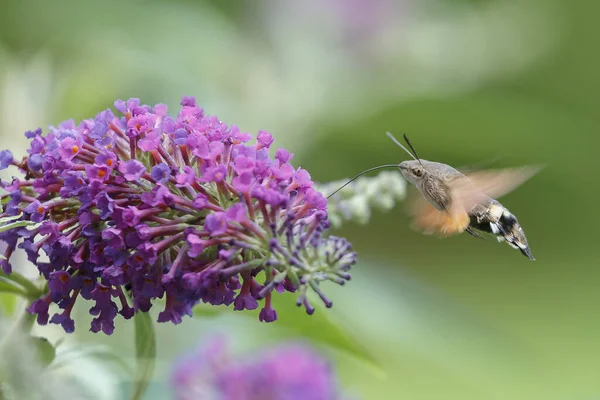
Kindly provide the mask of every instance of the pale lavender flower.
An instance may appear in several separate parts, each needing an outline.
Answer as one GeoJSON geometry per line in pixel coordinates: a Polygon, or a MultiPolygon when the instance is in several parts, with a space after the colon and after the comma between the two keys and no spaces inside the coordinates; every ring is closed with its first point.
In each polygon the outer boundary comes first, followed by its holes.
{"type": "Polygon", "coordinates": [[[191,355],[179,360],[173,371],[171,383],[177,400],[209,399],[214,400],[263,400],[267,399],[286,400],[339,400],[343,398],[333,369],[329,362],[309,346],[298,343],[275,346],[264,352],[257,352],[243,356],[229,354],[224,339],[209,341],[208,346],[201,348],[191,355]]]}

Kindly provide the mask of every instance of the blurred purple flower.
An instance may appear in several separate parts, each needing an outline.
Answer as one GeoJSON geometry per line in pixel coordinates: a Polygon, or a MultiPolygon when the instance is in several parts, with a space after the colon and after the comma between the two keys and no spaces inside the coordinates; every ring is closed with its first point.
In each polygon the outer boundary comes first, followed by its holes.
{"type": "MultiPolygon", "coordinates": [[[[73,121],[66,121],[43,136],[41,129],[25,134],[32,142],[27,156],[17,163],[8,150],[0,152],[0,167],[16,166],[26,174],[24,179],[0,184],[9,193],[2,195],[3,211],[0,218],[23,214],[23,219],[41,223],[33,229],[15,229],[0,233],[0,240],[6,243],[4,255],[9,258],[17,246],[23,248],[48,282],[48,293],[33,303],[29,309],[40,321],[61,324],[68,333],[75,329],[69,313],[78,297],[93,301],[91,331],[112,334],[117,313],[129,319],[138,311],[147,312],[156,298],[167,300],[157,321],[178,323],[198,303],[233,305],[236,310],[255,309],[264,300],[259,319],[268,323],[278,318],[270,300],[274,289],[298,292],[298,302],[310,315],[314,310],[307,300],[307,290],[314,290],[329,308],[331,303],[320,289],[319,283],[326,280],[341,284],[350,278],[348,271],[355,262],[355,254],[345,239],[321,236],[329,224],[324,196],[315,190],[308,171],[290,165],[291,153],[278,148],[276,159],[270,159],[268,151],[274,140],[268,132],[260,131],[255,145],[246,144],[252,137],[226,125],[197,106],[193,97],[185,97],[176,119],[166,114],[166,106],[141,106],[138,99],[115,102],[115,108],[124,115],[118,118],[109,109],[77,126],[73,121]],[[49,318],[48,305],[56,303],[62,311],[49,318]],[[48,261],[41,261],[41,251],[48,256],[48,261]]],[[[7,274],[11,269],[8,258],[1,264],[7,274]]]]}
{"type": "Polygon", "coordinates": [[[4,150],[0,151],[0,169],[5,169],[13,163],[13,155],[11,151],[9,150],[4,150]]]}
{"type": "Polygon", "coordinates": [[[244,357],[229,355],[223,339],[210,341],[207,346],[182,359],[174,367],[171,383],[177,400],[211,399],[216,400],[263,400],[267,399],[288,400],[339,400],[343,398],[339,390],[334,372],[328,362],[311,348],[301,344],[287,344],[272,348],[264,353],[257,353],[244,357]]]}

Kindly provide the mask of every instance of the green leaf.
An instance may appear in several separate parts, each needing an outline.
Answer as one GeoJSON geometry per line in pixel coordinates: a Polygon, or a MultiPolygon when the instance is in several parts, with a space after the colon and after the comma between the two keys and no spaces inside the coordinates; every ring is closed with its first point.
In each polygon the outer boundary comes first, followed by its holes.
{"type": "Polygon", "coordinates": [[[153,323],[149,313],[145,312],[137,312],[134,317],[135,327],[136,366],[134,390],[130,400],[140,400],[147,388],[153,376],[156,353],[156,341],[153,323]]]}
{"type": "Polygon", "coordinates": [[[306,314],[304,307],[300,307],[296,306],[296,295],[289,293],[273,296],[273,306],[277,311],[278,315],[278,319],[275,323],[282,327],[286,328],[292,334],[303,338],[307,338],[317,343],[339,350],[346,352],[359,359],[367,363],[376,369],[381,370],[379,364],[366,347],[361,344],[357,339],[352,336],[348,330],[344,328],[342,319],[335,316],[335,307],[331,309],[327,309],[321,305],[316,306],[318,299],[311,302],[317,311],[312,315],[306,314]]]}
{"type": "Polygon", "coordinates": [[[35,344],[37,349],[38,358],[42,367],[48,367],[54,360],[56,355],[56,351],[53,345],[45,338],[32,336],[31,339],[35,344]]]}
{"type": "Polygon", "coordinates": [[[119,367],[122,371],[131,376],[133,376],[134,372],[130,365],[121,357],[108,347],[97,345],[89,345],[79,345],[68,349],[59,353],[56,358],[54,363],[52,365],[53,368],[57,369],[69,364],[73,359],[92,358],[109,363],[113,364],[119,367]]]}

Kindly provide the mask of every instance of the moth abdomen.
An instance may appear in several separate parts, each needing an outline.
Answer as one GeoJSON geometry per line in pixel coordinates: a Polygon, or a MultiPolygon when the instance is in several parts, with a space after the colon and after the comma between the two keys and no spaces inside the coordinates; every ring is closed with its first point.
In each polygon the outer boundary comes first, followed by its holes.
{"type": "Polygon", "coordinates": [[[513,248],[520,250],[520,252],[531,260],[535,259],[532,255],[524,232],[516,217],[496,200],[491,200],[487,206],[479,205],[473,208],[469,214],[470,220],[470,227],[482,231],[495,235],[499,241],[505,241],[513,248]]]}

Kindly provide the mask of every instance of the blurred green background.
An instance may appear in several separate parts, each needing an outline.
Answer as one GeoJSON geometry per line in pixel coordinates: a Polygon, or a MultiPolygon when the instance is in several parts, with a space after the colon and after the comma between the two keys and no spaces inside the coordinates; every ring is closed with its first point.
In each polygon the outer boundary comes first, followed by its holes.
{"type": "MultiPolygon", "coordinates": [[[[170,365],[175,358],[215,332],[226,332],[240,349],[261,347],[290,338],[311,340],[334,360],[344,389],[365,399],[600,399],[600,285],[597,199],[600,194],[596,178],[599,138],[600,53],[598,49],[600,4],[596,1],[538,0],[397,0],[263,1],[203,0],[149,1],[3,0],[0,15],[0,146],[24,154],[24,130],[91,117],[118,98],[139,97],[145,104],[167,103],[174,112],[182,95],[194,95],[207,112],[252,133],[264,128],[274,134],[277,144],[295,152],[294,164],[304,166],[318,182],[342,179],[374,165],[400,162],[406,155],[388,141],[383,132],[408,133],[423,158],[458,166],[476,164],[497,167],[544,163],[547,168],[502,201],[521,221],[537,261],[531,262],[507,246],[465,235],[441,240],[413,232],[401,204],[390,214],[375,213],[367,226],[348,224],[336,232],[353,242],[361,257],[349,286],[327,288],[336,306],[311,318],[296,310],[280,311],[280,322],[270,325],[233,313],[186,320],[179,326],[158,326],[160,363],[148,399],[167,398],[170,365]],[[341,331],[352,346],[332,346],[341,331]]],[[[119,398],[128,378],[119,370],[82,361],[68,373],[78,374],[99,398],[119,398]]],[[[76,334],[68,341],[106,345],[125,357],[133,355],[131,327],[121,325],[110,339],[85,332],[89,317],[82,308],[76,334]]],[[[58,330],[47,329],[45,333],[58,336],[58,330]]]]}

